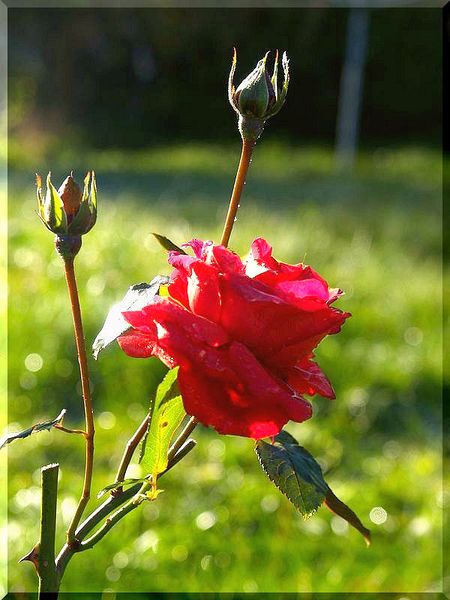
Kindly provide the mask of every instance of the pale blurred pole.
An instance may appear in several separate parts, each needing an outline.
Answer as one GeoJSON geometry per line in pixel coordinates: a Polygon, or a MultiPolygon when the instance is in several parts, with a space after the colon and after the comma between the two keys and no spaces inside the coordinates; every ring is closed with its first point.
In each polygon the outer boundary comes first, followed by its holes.
{"type": "Polygon", "coordinates": [[[363,90],[364,72],[367,52],[369,17],[369,12],[367,8],[354,7],[350,9],[347,26],[345,58],[341,75],[336,134],[336,162],[339,167],[351,167],[354,161],[358,143],[359,127],[363,90]]]}

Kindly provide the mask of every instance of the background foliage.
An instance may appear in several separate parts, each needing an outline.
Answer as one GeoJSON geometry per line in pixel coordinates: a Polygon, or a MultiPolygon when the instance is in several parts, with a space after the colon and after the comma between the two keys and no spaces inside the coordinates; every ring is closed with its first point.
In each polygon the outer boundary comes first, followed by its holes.
{"type": "MultiPolygon", "coordinates": [[[[233,45],[238,49],[237,84],[267,49],[287,49],[290,56],[292,73],[289,99],[277,119],[276,133],[297,142],[312,139],[329,142],[333,138],[342,61],[344,57],[348,10],[323,8],[281,10],[267,8],[225,9],[79,9],[75,12],[68,9],[11,9],[10,14],[10,93],[14,99],[9,121],[13,132],[29,141],[31,126],[45,132],[67,132],[72,146],[74,134],[83,143],[100,147],[134,147],[172,140],[234,139],[234,115],[223,92],[230,66],[233,45]]],[[[437,75],[441,61],[440,11],[429,9],[388,9],[371,10],[363,118],[363,141],[369,143],[390,141],[440,143],[441,85],[437,75]]]]}
{"type": "MultiPolygon", "coordinates": [[[[62,590],[303,592],[438,591],[441,584],[441,509],[446,501],[441,489],[441,250],[440,155],[435,147],[439,110],[436,79],[416,58],[415,51],[431,61],[437,47],[434,11],[374,11],[363,118],[363,146],[353,173],[336,171],[332,147],[336,102],[346,11],[222,11],[210,12],[182,10],[152,11],[11,11],[11,81],[9,371],[10,430],[18,429],[68,408],[68,424],[79,426],[82,414],[71,324],[61,264],[53,249],[51,237],[34,215],[33,172],[52,170],[55,183],[73,167],[79,180],[89,167],[97,170],[100,197],[99,218],[77,261],[87,340],[92,343],[111,304],[121,298],[129,285],[169,271],[164,254],[150,233],[158,230],[178,244],[194,236],[218,240],[240,147],[224,92],[231,44],[238,43],[246,69],[269,45],[287,47],[292,59],[294,82],[285,109],[270,124],[257,147],[231,247],[244,255],[256,234],[269,238],[277,257],[290,263],[303,259],[346,293],[338,305],[354,314],[339,336],[328,338],[318,350],[319,361],[335,385],[337,400],[314,399],[315,418],[289,430],[321,463],[330,486],[373,530],[373,546],[368,550],[359,535],[323,508],[304,522],[259,469],[251,441],[199,429],[197,448],[161,482],[165,492],[123,521],[97,548],[75,557],[66,574],[62,590]],[[139,80],[130,63],[150,50],[157,66],[154,78],[139,80]],[[254,35],[247,41],[246,32],[255,21],[254,35]]],[[[36,580],[30,564],[16,564],[37,540],[39,512],[39,466],[55,460],[61,462],[59,542],[82,485],[82,440],[55,431],[36,435],[9,447],[9,573],[11,591],[33,591],[36,580]]],[[[95,491],[110,483],[125,442],[144,415],[150,396],[165,370],[159,362],[132,360],[113,346],[91,364],[97,427],[95,491]]],[[[129,476],[141,475],[135,464],[129,476]]]]}

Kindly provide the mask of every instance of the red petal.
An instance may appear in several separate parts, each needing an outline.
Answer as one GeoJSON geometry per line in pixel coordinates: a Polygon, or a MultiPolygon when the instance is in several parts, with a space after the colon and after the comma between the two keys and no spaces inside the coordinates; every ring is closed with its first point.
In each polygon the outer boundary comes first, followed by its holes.
{"type": "Polygon", "coordinates": [[[184,244],[182,244],[182,247],[190,247],[193,251],[196,257],[198,258],[202,258],[205,248],[213,244],[211,243],[213,242],[209,241],[203,242],[202,240],[195,238],[184,244]]]}
{"type": "Polygon", "coordinates": [[[154,352],[156,341],[155,337],[138,331],[133,330],[117,338],[118,343],[124,352],[130,356],[137,358],[146,358],[152,356],[154,352]]]}
{"type": "Polygon", "coordinates": [[[168,255],[168,263],[175,268],[185,272],[189,274],[192,264],[198,261],[198,258],[193,257],[185,254],[181,254],[177,251],[170,251],[168,255]]]}
{"type": "Polygon", "coordinates": [[[168,288],[168,291],[171,297],[179,302],[184,306],[189,309],[189,300],[187,290],[187,276],[186,272],[178,269],[174,269],[170,276],[171,283],[168,288]]]}
{"type": "Polygon", "coordinates": [[[173,322],[183,329],[186,335],[192,339],[203,342],[213,347],[221,346],[229,341],[229,337],[220,325],[194,314],[180,306],[171,299],[167,298],[155,297],[153,302],[141,310],[148,318],[156,322],[164,325],[173,322]]]}
{"type": "Polygon", "coordinates": [[[335,393],[329,381],[316,363],[310,360],[306,359],[293,368],[289,371],[288,380],[289,384],[300,393],[304,393],[310,395],[318,394],[326,398],[333,399],[335,398],[335,393]]]}
{"type": "Polygon", "coordinates": [[[212,245],[205,249],[204,254],[204,259],[207,264],[214,266],[220,271],[224,273],[244,273],[244,266],[239,256],[223,246],[212,245]]]}
{"type": "Polygon", "coordinates": [[[351,315],[348,313],[333,309],[328,306],[321,311],[310,313],[305,312],[303,317],[291,321],[289,330],[289,325],[280,324],[280,328],[279,335],[285,337],[286,344],[271,354],[267,354],[268,359],[274,367],[283,368],[294,366],[301,359],[309,356],[326,335],[338,333],[345,320],[351,315]]]}
{"type": "Polygon", "coordinates": [[[303,310],[275,295],[269,287],[247,277],[226,274],[222,276],[219,283],[222,301],[221,324],[231,337],[245,344],[259,357],[265,357],[269,365],[273,355],[282,352],[287,346],[304,345],[307,351],[291,356],[289,365],[293,366],[301,358],[310,352],[325,335],[337,332],[349,314],[323,305],[321,311],[309,312],[303,310]]]}
{"type": "Polygon", "coordinates": [[[217,270],[208,265],[200,261],[192,265],[191,273],[187,279],[187,291],[189,302],[189,306],[193,313],[204,317],[214,322],[218,321],[220,317],[220,310],[221,302],[217,274],[217,270]]]}
{"type": "Polygon", "coordinates": [[[251,437],[256,439],[276,435],[288,420],[304,421],[311,416],[311,405],[298,396],[290,388],[267,372],[246,347],[233,341],[228,350],[224,348],[220,350],[224,361],[228,363],[235,376],[234,378],[213,376],[204,372],[198,363],[194,363],[189,367],[180,367],[179,382],[186,411],[200,420],[203,424],[212,426],[221,433],[251,437]]]}
{"type": "Polygon", "coordinates": [[[124,352],[130,356],[136,358],[147,358],[151,356],[156,356],[165,364],[170,368],[174,368],[178,364],[171,355],[167,353],[164,349],[160,347],[157,340],[152,336],[135,330],[131,330],[118,338],[117,341],[124,352]]]}
{"type": "Polygon", "coordinates": [[[325,283],[316,279],[304,279],[295,281],[283,281],[276,285],[276,289],[287,299],[303,310],[313,312],[322,309],[324,304],[328,302],[330,298],[328,287],[325,283]]]}

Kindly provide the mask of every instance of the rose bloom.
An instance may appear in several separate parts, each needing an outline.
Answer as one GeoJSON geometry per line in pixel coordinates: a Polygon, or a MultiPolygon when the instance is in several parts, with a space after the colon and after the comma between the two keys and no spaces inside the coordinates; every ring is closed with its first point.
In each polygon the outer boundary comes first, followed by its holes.
{"type": "Polygon", "coordinates": [[[122,313],[132,328],[118,340],[121,347],[130,356],[143,358],[157,355],[169,368],[179,366],[178,382],[186,412],[222,434],[233,434],[257,439],[276,435],[289,420],[301,422],[311,417],[312,407],[302,394],[334,398],[334,392],[328,380],[313,359],[313,350],[326,335],[337,333],[349,314],[330,306],[343,293],[338,289],[330,289],[325,280],[306,264],[291,265],[279,262],[272,256],[272,247],[260,237],[252,243],[248,259],[244,262],[235,254],[223,246],[194,239],[184,246],[193,249],[194,257],[174,251],[169,253],[169,263],[174,268],[168,290],[171,297],[156,296],[143,310],[122,313]]]}

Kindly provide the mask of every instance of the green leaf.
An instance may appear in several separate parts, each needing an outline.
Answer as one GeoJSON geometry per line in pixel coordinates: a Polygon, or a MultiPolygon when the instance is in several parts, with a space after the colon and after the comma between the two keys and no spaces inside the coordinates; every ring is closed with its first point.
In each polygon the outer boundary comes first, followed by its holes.
{"type": "Polygon", "coordinates": [[[176,251],[182,254],[187,254],[183,249],[179,247],[166,237],[156,233],[152,233],[152,234],[156,239],[162,247],[168,251],[176,251]]]}
{"type": "Polygon", "coordinates": [[[261,466],[271,480],[293,504],[305,518],[311,516],[323,502],[329,489],[323,478],[321,468],[309,452],[299,445],[297,441],[288,432],[282,431],[275,437],[273,444],[258,440],[256,444],[256,450],[261,466]]]}
{"type": "Polygon", "coordinates": [[[156,477],[166,469],[168,462],[168,451],[174,434],[186,415],[177,383],[178,367],[169,371],[159,386],[150,407],[150,418],[147,433],[142,442],[140,460],[153,477],[153,481],[156,482],[156,477]]]}
{"type": "Polygon", "coordinates": [[[154,296],[158,294],[161,285],[167,285],[170,279],[165,276],[157,276],[149,283],[142,283],[131,286],[122,300],[111,308],[101,330],[94,341],[92,348],[94,358],[97,359],[98,355],[101,351],[129,329],[131,328],[129,324],[122,315],[123,311],[139,310],[150,303],[154,296]]]}
{"type": "Polygon", "coordinates": [[[333,512],[345,520],[363,535],[368,545],[370,544],[370,532],[350,508],[337,498],[323,478],[321,467],[308,451],[299,445],[295,438],[285,431],[281,431],[274,439],[273,444],[258,440],[255,449],[262,467],[270,479],[301,513],[305,519],[312,515],[323,502],[333,512]]]}
{"type": "Polygon", "coordinates": [[[33,425],[25,430],[15,433],[8,434],[4,436],[0,439],[0,449],[16,439],[22,439],[27,437],[34,433],[45,430],[50,430],[51,428],[61,424],[62,421],[66,412],[66,409],[63,409],[60,413],[55,419],[38,423],[33,425]]]}
{"type": "Polygon", "coordinates": [[[116,489],[122,487],[133,485],[139,483],[144,483],[146,480],[146,478],[129,478],[124,480],[110,484],[105,487],[97,494],[97,498],[101,498],[104,494],[108,492],[116,489]]]}
{"type": "Polygon", "coordinates": [[[371,533],[362,523],[356,514],[348,506],[335,496],[330,487],[325,500],[325,504],[330,511],[336,514],[345,520],[362,534],[365,539],[367,545],[370,545],[371,541],[371,533]]]}

